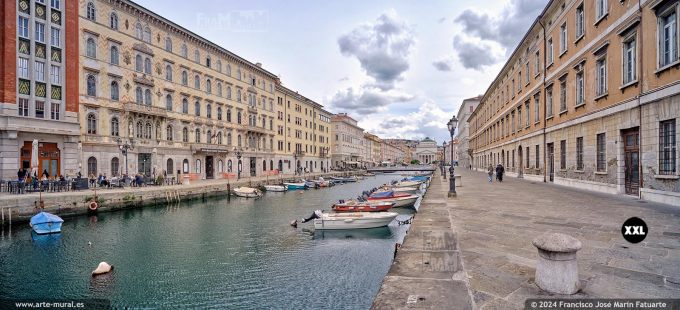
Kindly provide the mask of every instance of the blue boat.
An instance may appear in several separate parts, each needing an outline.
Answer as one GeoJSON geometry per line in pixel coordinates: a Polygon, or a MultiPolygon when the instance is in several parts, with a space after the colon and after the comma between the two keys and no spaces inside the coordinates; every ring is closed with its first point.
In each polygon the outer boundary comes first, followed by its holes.
{"type": "Polygon", "coordinates": [[[62,224],[64,222],[63,219],[56,215],[46,212],[41,212],[31,217],[30,225],[37,234],[41,234],[60,233],[62,224]]]}
{"type": "Polygon", "coordinates": [[[306,189],[309,187],[303,182],[304,183],[283,183],[287,190],[306,189]]]}

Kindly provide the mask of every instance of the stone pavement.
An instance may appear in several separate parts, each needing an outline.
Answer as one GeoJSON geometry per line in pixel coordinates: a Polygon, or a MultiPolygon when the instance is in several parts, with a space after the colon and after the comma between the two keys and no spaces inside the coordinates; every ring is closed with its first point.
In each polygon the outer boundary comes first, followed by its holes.
{"type": "Polygon", "coordinates": [[[533,182],[509,177],[502,183],[488,183],[485,173],[458,168],[456,174],[462,174],[464,186],[458,188],[458,197],[447,200],[447,206],[452,216],[453,229],[458,239],[476,308],[483,309],[523,309],[525,299],[533,297],[563,297],[542,292],[533,282],[537,252],[531,241],[544,232],[561,232],[577,238],[583,243],[583,248],[577,253],[582,290],[572,298],[629,298],[680,297],[680,206],[672,206],[642,201],[634,197],[596,193],[539,182],[533,182]],[[624,221],[633,216],[642,218],[650,229],[645,240],[637,244],[630,244],[622,237],[621,228],[624,221]]]}
{"type": "Polygon", "coordinates": [[[424,198],[421,202],[418,212],[398,253],[388,273],[384,279],[380,290],[373,302],[371,309],[473,309],[472,298],[469,292],[467,278],[464,273],[458,244],[455,234],[452,230],[451,215],[451,208],[447,206],[446,192],[444,188],[448,188],[448,183],[442,183],[441,176],[437,171],[424,198]]]}

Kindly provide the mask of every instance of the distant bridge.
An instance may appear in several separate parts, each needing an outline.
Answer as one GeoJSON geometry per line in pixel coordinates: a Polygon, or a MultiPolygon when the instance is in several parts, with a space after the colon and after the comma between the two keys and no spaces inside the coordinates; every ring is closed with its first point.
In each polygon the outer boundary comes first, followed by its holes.
{"type": "Polygon", "coordinates": [[[411,165],[407,166],[403,166],[385,167],[378,167],[368,168],[367,171],[372,172],[386,172],[409,171],[435,171],[434,167],[430,165],[411,165]]]}

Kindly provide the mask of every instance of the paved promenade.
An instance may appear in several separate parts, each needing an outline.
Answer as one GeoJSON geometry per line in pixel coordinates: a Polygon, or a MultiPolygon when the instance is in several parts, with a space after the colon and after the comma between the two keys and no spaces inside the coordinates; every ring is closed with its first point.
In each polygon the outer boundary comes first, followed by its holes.
{"type": "Polygon", "coordinates": [[[452,218],[453,228],[459,238],[459,246],[475,303],[477,309],[521,309],[526,298],[551,296],[539,290],[533,282],[538,251],[530,242],[537,236],[548,231],[565,233],[582,240],[583,248],[578,253],[580,278],[582,282],[582,291],[573,297],[595,298],[634,297],[680,297],[680,207],[641,201],[633,197],[607,195],[509,177],[502,183],[488,183],[485,174],[458,168],[455,174],[462,174],[463,186],[458,188],[458,198],[448,200],[447,206],[452,218]],[[650,228],[647,238],[639,244],[630,244],[620,235],[623,221],[634,216],[642,218],[650,228]]]}

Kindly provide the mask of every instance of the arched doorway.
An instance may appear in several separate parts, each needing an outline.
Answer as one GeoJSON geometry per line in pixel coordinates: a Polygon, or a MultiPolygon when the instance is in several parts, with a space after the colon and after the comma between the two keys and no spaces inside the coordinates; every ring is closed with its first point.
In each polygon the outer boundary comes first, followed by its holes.
{"type": "MultiPolygon", "coordinates": [[[[521,145],[519,145],[517,150],[518,158],[518,178],[523,178],[523,150],[521,145]]],[[[527,155],[528,157],[528,154],[527,155]]]]}
{"type": "Polygon", "coordinates": [[[278,162],[278,169],[280,173],[283,171],[283,162],[284,161],[280,160],[278,162]]]}

